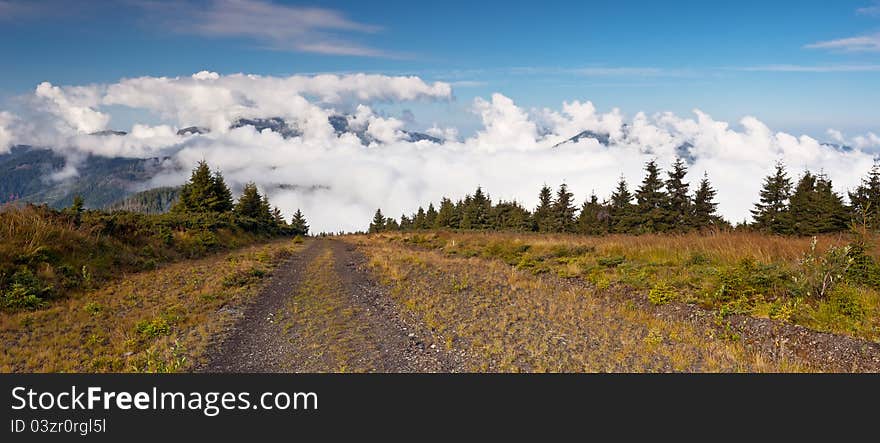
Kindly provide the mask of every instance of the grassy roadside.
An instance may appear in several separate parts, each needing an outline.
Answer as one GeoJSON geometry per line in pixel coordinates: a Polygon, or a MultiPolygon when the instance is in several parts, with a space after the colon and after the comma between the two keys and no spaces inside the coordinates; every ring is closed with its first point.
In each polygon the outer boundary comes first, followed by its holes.
{"type": "Polygon", "coordinates": [[[407,248],[399,241],[374,236],[355,238],[369,258],[374,271],[392,290],[392,297],[399,306],[429,327],[449,353],[462,355],[469,370],[496,372],[582,372],[739,371],[748,372],[809,371],[810,367],[783,359],[770,359],[765,355],[750,351],[737,340],[686,321],[658,317],[640,306],[614,299],[608,291],[585,292],[582,285],[573,285],[563,279],[516,269],[498,260],[453,255],[435,250],[407,248]]]}
{"type": "Polygon", "coordinates": [[[813,250],[810,238],[793,238],[744,233],[627,236],[615,235],[600,237],[503,233],[436,233],[385,234],[360,240],[369,244],[405,246],[436,251],[446,257],[490,259],[534,275],[548,274],[588,282],[600,290],[619,288],[639,292],[656,305],[678,302],[696,305],[714,312],[721,318],[739,314],[801,325],[818,331],[831,332],[874,341],[880,340],[880,270],[877,266],[880,247],[877,237],[868,238],[866,251],[841,275],[834,274],[833,261],[851,240],[845,235],[819,237],[813,250]],[[833,289],[819,296],[814,289],[830,276],[836,281],[833,289]]]}
{"type": "Polygon", "coordinates": [[[42,309],[31,311],[0,312],[0,340],[4,344],[0,355],[0,372],[172,372],[187,371],[198,363],[212,338],[231,325],[274,267],[301,247],[294,240],[283,239],[198,259],[169,264],[153,270],[126,275],[96,289],[73,293],[42,309]]]}

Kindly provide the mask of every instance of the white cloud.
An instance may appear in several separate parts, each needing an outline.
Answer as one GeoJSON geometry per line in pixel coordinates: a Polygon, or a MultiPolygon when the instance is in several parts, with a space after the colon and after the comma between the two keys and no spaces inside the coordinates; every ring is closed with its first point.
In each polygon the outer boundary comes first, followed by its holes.
{"type": "Polygon", "coordinates": [[[13,135],[10,127],[13,121],[14,117],[10,112],[0,111],[0,154],[8,153],[13,141],[13,135]]]}
{"type": "Polygon", "coordinates": [[[834,73],[857,72],[880,72],[880,65],[873,65],[869,64],[861,65],[853,65],[849,64],[837,65],[786,65],[775,65],[755,66],[736,68],[732,68],[735,70],[751,72],[785,72],[808,73],[834,73]]]}
{"type": "Polygon", "coordinates": [[[857,14],[871,16],[880,16],[880,2],[875,1],[873,5],[859,8],[856,10],[857,14]]]}
{"type": "Polygon", "coordinates": [[[811,49],[824,49],[841,51],[846,52],[875,52],[880,51],[880,33],[874,34],[858,36],[818,42],[806,45],[805,47],[811,49]]]}
{"type": "Polygon", "coordinates": [[[160,1],[143,1],[139,3],[178,32],[194,34],[210,37],[242,37],[267,45],[270,49],[337,55],[383,57],[394,56],[388,52],[351,41],[348,33],[368,34],[380,31],[381,27],[354,21],[338,11],[327,8],[285,5],[262,0],[211,0],[207,4],[188,2],[174,4],[160,1]]]}
{"type": "Polygon", "coordinates": [[[277,77],[202,72],[191,76],[134,78],[107,85],[62,88],[43,83],[34,93],[39,119],[16,119],[8,113],[0,113],[0,146],[26,142],[52,147],[69,159],[68,167],[55,178],[75,176],[77,163],[88,154],[135,157],[170,156],[169,167],[149,185],[176,185],[182,183],[195,162],[204,159],[222,171],[234,189],[253,179],[288,216],[301,207],[316,231],[363,230],[377,207],[394,217],[445,196],[460,198],[480,184],[496,198],[515,199],[533,208],[538,188],[545,183],[555,186],[564,181],[583,199],[592,191],[607,197],[622,172],[634,188],[642,178],[643,163],[654,157],[666,168],[686,146],[692,159],[690,181],[695,183],[705,170],[718,190],[719,210],[731,221],[744,220],[758,195],[762,177],[769,173],[776,159],[785,160],[794,176],[805,168],[827,172],[841,192],[856,185],[874,161],[870,150],[880,146],[880,139],[873,133],[849,138],[836,130],[828,133],[831,140],[854,148],[850,151],[835,149],[809,137],[776,132],[754,117],[744,117],[735,126],[697,110],[687,118],[670,113],[625,115],[617,109],[602,113],[591,101],[565,101],[559,110],[525,110],[503,94],[474,100],[473,109],[482,122],[482,129],[461,141],[456,129],[436,125],[428,132],[445,140],[442,145],[424,141],[412,143],[403,138],[404,121],[375,113],[372,103],[451,99],[451,87],[444,83],[427,83],[416,77],[394,77],[361,74],[277,77]],[[106,127],[114,105],[141,109],[163,117],[162,124],[136,124],[123,136],[90,136],[89,130],[106,127]],[[286,138],[269,130],[258,132],[251,126],[229,129],[230,123],[239,117],[262,118],[279,116],[296,126],[303,135],[286,138]],[[350,125],[373,141],[366,147],[355,133],[336,134],[326,118],[344,111],[350,125]],[[584,130],[610,135],[609,147],[590,139],[553,146],[584,130]],[[209,126],[213,131],[199,136],[177,136],[176,129],[190,125],[209,126]]]}

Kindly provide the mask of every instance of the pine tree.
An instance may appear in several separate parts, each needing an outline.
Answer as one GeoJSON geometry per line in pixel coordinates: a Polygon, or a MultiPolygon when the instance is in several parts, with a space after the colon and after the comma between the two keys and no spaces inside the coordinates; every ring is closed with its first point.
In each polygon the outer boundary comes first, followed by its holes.
{"type": "Polygon", "coordinates": [[[373,233],[384,232],[386,225],[386,220],[380,209],[377,209],[372,221],[369,226],[369,233],[373,233]]]}
{"type": "Polygon", "coordinates": [[[237,203],[234,209],[239,216],[246,217],[262,223],[271,223],[273,219],[268,199],[260,194],[255,183],[251,182],[245,185],[237,203]]]}
{"type": "Polygon", "coordinates": [[[516,201],[511,202],[499,201],[498,204],[493,206],[490,221],[491,229],[498,230],[530,230],[530,215],[527,210],[520,205],[516,201]]]}
{"type": "Polygon", "coordinates": [[[545,184],[541,189],[539,193],[539,203],[533,214],[533,218],[534,228],[540,232],[551,232],[554,230],[553,209],[553,200],[551,188],[545,184]]]}
{"type": "Polygon", "coordinates": [[[626,233],[631,231],[638,223],[635,212],[635,207],[632,203],[633,197],[632,193],[629,191],[627,182],[622,175],[617,187],[611,196],[609,211],[610,219],[609,221],[611,230],[616,233],[626,233]]]}
{"type": "Polygon", "coordinates": [[[608,211],[599,201],[595,193],[593,193],[588,200],[585,201],[581,208],[577,221],[577,231],[582,234],[591,235],[598,235],[608,232],[608,226],[607,224],[609,215],[608,211]]]}
{"type": "Polygon", "coordinates": [[[294,235],[298,235],[307,236],[309,233],[309,226],[305,218],[300,209],[297,209],[292,218],[290,225],[291,230],[294,235]]]}
{"type": "Polygon", "coordinates": [[[555,200],[552,205],[552,228],[554,232],[573,232],[575,225],[575,216],[576,210],[573,203],[573,194],[568,190],[567,186],[564,182],[558,189],[555,200]]]}
{"type": "Polygon", "coordinates": [[[664,207],[666,199],[663,190],[664,183],[660,178],[661,171],[657,165],[655,160],[651,160],[645,166],[646,175],[636,192],[637,210],[639,221],[639,230],[645,232],[662,232],[666,230],[668,226],[666,222],[668,217],[664,207]]]}
{"type": "Polygon", "coordinates": [[[417,211],[417,212],[412,219],[413,223],[413,228],[417,230],[423,230],[428,228],[425,210],[420,206],[417,211]]]}
{"type": "Polygon", "coordinates": [[[273,208],[272,212],[272,216],[275,223],[280,227],[286,227],[287,223],[280,209],[277,206],[273,208]]]}
{"type": "Polygon", "coordinates": [[[208,205],[211,211],[221,213],[231,211],[233,210],[233,199],[231,191],[226,184],[222,175],[219,171],[215,171],[212,177],[212,184],[211,186],[212,194],[208,205]]]}
{"type": "Polygon", "coordinates": [[[679,231],[687,230],[690,226],[689,222],[692,203],[689,194],[689,184],[684,181],[687,171],[687,167],[684,161],[680,157],[676,159],[672,166],[672,170],[667,173],[666,188],[667,193],[666,204],[666,210],[669,217],[667,221],[669,228],[679,231]]]}
{"type": "Polygon", "coordinates": [[[443,197],[440,203],[440,208],[434,223],[434,228],[447,229],[453,229],[458,227],[455,211],[455,206],[449,198],[443,197]]]}
{"type": "Polygon", "coordinates": [[[710,184],[707,173],[705,173],[694,195],[690,224],[693,227],[699,229],[708,227],[718,223],[721,219],[716,215],[717,205],[715,201],[716,191],[710,184]]]}
{"type": "Polygon", "coordinates": [[[880,160],[878,160],[854,192],[850,192],[849,195],[853,213],[852,218],[859,222],[863,221],[872,229],[880,229],[880,160]]]}
{"type": "Polygon", "coordinates": [[[414,228],[414,225],[412,219],[404,214],[401,214],[400,219],[399,227],[401,231],[406,231],[410,230],[414,228]]]}
{"type": "Polygon", "coordinates": [[[791,196],[791,181],[782,162],[777,162],[774,173],[764,179],[763,187],[760,193],[760,200],[751,211],[754,220],[752,226],[759,230],[776,233],[786,233],[791,231],[788,203],[791,196]]]}
{"type": "Polygon", "coordinates": [[[433,204],[434,203],[429,203],[428,209],[427,209],[425,218],[426,228],[434,228],[437,217],[437,212],[433,204]]]}
{"type": "Polygon", "coordinates": [[[388,217],[385,221],[383,230],[388,231],[396,231],[401,229],[399,224],[398,223],[394,218],[388,217]]]}
{"type": "Polygon", "coordinates": [[[489,226],[489,216],[491,209],[491,201],[489,196],[487,196],[479,185],[466,208],[467,217],[472,229],[487,229],[489,226]]]}
{"type": "Polygon", "coordinates": [[[227,186],[220,172],[211,173],[209,166],[205,161],[200,161],[193,170],[190,179],[181,189],[178,201],[171,210],[178,212],[194,212],[198,213],[213,212],[223,213],[233,209],[231,192],[227,186]]]}
{"type": "Polygon", "coordinates": [[[819,210],[816,216],[816,231],[819,233],[829,233],[838,232],[846,230],[848,222],[850,221],[849,212],[840,195],[834,191],[832,181],[824,173],[820,173],[816,179],[816,205],[819,210]]]}

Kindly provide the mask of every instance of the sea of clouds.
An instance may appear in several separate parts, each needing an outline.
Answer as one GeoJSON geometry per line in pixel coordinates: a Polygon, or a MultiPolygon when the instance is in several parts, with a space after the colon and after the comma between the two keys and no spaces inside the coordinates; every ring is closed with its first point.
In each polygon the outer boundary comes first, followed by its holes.
{"type": "Polygon", "coordinates": [[[530,208],[536,204],[538,187],[566,182],[581,200],[593,192],[605,199],[623,174],[634,189],[642,177],[643,163],[653,158],[666,167],[680,154],[689,160],[691,184],[707,172],[718,192],[719,212],[731,222],[746,220],[765,176],[779,159],[785,162],[794,176],[806,169],[826,172],[841,193],[856,186],[872,165],[880,140],[874,132],[849,138],[829,129],[829,140],[848,149],[825,144],[808,136],[775,132],[754,117],[744,117],[735,128],[696,109],[690,118],[664,113],[628,117],[616,109],[603,114],[589,101],[564,102],[559,109],[524,109],[502,94],[473,100],[472,111],[483,127],[469,137],[460,137],[456,128],[434,126],[427,132],[444,142],[408,141],[406,122],[374,110],[383,104],[413,101],[446,101],[454,99],[452,86],[442,82],[427,83],[420,78],[361,74],[275,77],[243,74],[223,75],[203,71],[190,76],[129,78],[112,84],[61,86],[43,83],[25,98],[27,113],[0,112],[0,154],[19,144],[48,147],[67,158],[67,167],[48,178],[52,180],[76,180],[77,166],[89,155],[138,158],[165,157],[165,170],[142,188],[182,184],[197,161],[204,159],[220,170],[236,191],[247,181],[255,181],[287,216],[301,207],[315,231],[364,230],[377,206],[391,216],[413,212],[419,205],[448,196],[457,200],[481,185],[494,198],[515,199],[530,208]],[[109,129],[113,110],[129,107],[162,124],[135,123],[124,136],[97,136],[89,134],[109,129]],[[287,138],[268,130],[258,132],[251,126],[229,129],[238,118],[263,118],[280,117],[299,128],[301,136],[287,138]],[[593,138],[557,145],[584,130],[609,135],[607,147],[593,138]],[[333,115],[345,115],[353,132],[338,134],[327,120],[333,115]],[[178,135],[178,130],[193,125],[211,130],[203,135],[178,135]]]}

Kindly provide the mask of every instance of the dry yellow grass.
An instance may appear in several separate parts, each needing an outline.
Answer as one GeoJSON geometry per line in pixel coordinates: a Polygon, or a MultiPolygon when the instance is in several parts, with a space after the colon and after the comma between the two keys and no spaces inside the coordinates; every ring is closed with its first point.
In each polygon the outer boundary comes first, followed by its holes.
{"type": "MultiPolygon", "coordinates": [[[[497,372],[578,372],[739,371],[754,372],[805,371],[811,369],[803,364],[777,359],[747,350],[740,342],[690,322],[659,318],[641,307],[617,298],[606,292],[586,289],[583,285],[568,284],[561,278],[514,269],[501,261],[450,256],[439,251],[404,247],[400,242],[389,242],[390,236],[351,237],[370,258],[373,269],[392,289],[392,296],[401,308],[430,327],[451,352],[463,351],[471,370],[497,372]]],[[[444,246],[453,247],[453,241],[472,241],[482,234],[455,235],[445,238],[444,246]]],[[[639,238],[635,240],[618,238],[617,243],[649,241],[661,246],[664,239],[639,238]]],[[[525,236],[530,243],[560,241],[556,238],[525,236]]]]}
{"type": "MultiPolygon", "coordinates": [[[[800,270],[798,262],[810,248],[812,239],[776,236],[743,232],[717,233],[694,233],[683,235],[632,235],[587,236],[556,234],[466,232],[423,232],[419,233],[384,233],[377,236],[352,238],[371,244],[382,243],[431,249],[452,257],[478,257],[501,260],[519,269],[588,281],[599,289],[625,287],[639,291],[661,303],[672,301],[695,303],[726,315],[738,313],[796,323],[816,330],[837,333],[875,341],[880,339],[880,292],[877,287],[842,285],[825,299],[805,297],[792,291],[800,270]]],[[[847,234],[821,236],[817,240],[817,252],[822,255],[831,248],[848,244],[853,239],[847,234]]],[[[877,261],[880,251],[880,236],[869,237],[869,251],[877,261]]]]}
{"type": "Polygon", "coordinates": [[[167,265],[157,270],[127,275],[97,290],[77,294],[55,301],[47,308],[31,312],[0,313],[0,340],[4,344],[0,355],[0,372],[166,372],[185,371],[197,364],[212,338],[229,326],[260,285],[262,276],[267,275],[279,260],[289,255],[297,246],[287,239],[201,259],[167,265]]]}

